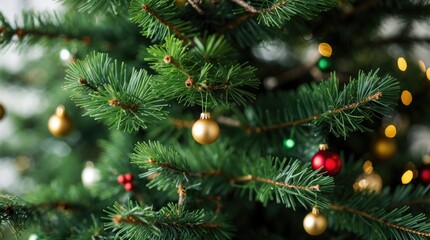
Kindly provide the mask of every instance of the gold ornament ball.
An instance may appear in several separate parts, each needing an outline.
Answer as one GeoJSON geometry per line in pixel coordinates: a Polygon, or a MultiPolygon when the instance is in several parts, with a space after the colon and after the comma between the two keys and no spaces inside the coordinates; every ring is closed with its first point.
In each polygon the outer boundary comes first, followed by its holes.
{"type": "Polygon", "coordinates": [[[73,125],[71,119],[67,116],[65,108],[63,105],[61,105],[57,107],[56,112],[55,114],[51,116],[48,122],[48,127],[51,134],[57,137],[63,137],[65,136],[72,131],[73,127],[73,125]]]}
{"type": "Polygon", "coordinates": [[[5,109],[1,103],[0,105],[0,120],[4,118],[6,112],[5,109]]]}
{"type": "Polygon", "coordinates": [[[322,214],[319,212],[319,208],[315,207],[313,207],[312,212],[308,213],[305,217],[303,221],[303,226],[306,232],[310,235],[315,236],[320,235],[324,233],[328,225],[328,221],[326,217],[322,214]]]}
{"type": "Polygon", "coordinates": [[[353,185],[353,186],[354,191],[359,191],[369,193],[378,193],[382,190],[383,184],[383,183],[382,179],[379,174],[375,173],[362,173],[357,179],[353,185]]]}
{"type": "Polygon", "coordinates": [[[202,112],[204,113],[201,113],[200,119],[193,124],[192,129],[192,135],[195,140],[196,141],[201,144],[210,144],[216,141],[220,134],[220,129],[218,124],[215,120],[211,119],[210,118],[210,113],[206,112],[202,112]]]}

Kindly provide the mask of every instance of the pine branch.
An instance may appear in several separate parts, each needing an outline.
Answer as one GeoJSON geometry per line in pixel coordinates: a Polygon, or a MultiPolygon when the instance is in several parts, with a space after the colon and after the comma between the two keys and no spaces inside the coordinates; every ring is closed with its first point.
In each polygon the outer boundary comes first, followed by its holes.
{"type": "Polygon", "coordinates": [[[323,82],[319,85],[301,86],[296,93],[290,92],[284,95],[272,96],[257,102],[256,107],[252,114],[253,124],[259,123],[263,125],[252,127],[241,124],[246,131],[258,133],[277,130],[307,123],[316,124],[327,124],[331,132],[338,136],[345,136],[349,133],[357,130],[364,131],[368,130],[365,126],[365,121],[372,121],[373,117],[389,115],[396,103],[399,86],[397,82],[390,76],[381,77],[377,76],[378,71],[367,73],[360,72],[356,81],[351,79],[347,85],[339,92],[339,82],[333,74],[329,80],[323,82]],[[279,112],[282,113],[278,119],[285,119],[285,121],[275,123],[271,119],[271,115],[279,112]],[[285,106],[278,106],[272,109],[268,105],[272,102],[286,103],[285,106]]]}
{"type": "Polygon", "coordinates": [[[153,39],[161,40],[163,39],[172,33],[182,40],[183,44],[187,44],[190,43],[189,38],[193,36],[198,31],[188,22],[186,22],[178,18],[179,12],[173,1],[143,0],[133,0],[130,5],[131,21],[136,23],[143,28],[142,33],[143,35],[153,39]]]}
{"type": "Polygon", "coordinates": [[[203,15],[205,12],[200,6],[199,0],[187,0],[194,9],[201,15],[203,15]]]}
{"type": "Polygon", "coordinates": [[[382,93],[380,92],[376,92],[375,94],[367,97],[356,102],[331,110],[327,111],[326,113],[318,114],[305,118],[287,122],[280,123],[275,125],[271,125],[253,128],[245,127],[245,131],[250,132],[254,132],[259,133],[267,131],[271,131],[288,127],[300,125],[306,123],[317,120],[319,118],[321,118],[324,114],[327,115],[333,115],[345,112],[346,111],[352,110],[360,106],[368,103],[372,101],[376,101],[380,99],[382,97],[382,93]]]}
{"type": "Polygon", "coordinates": [[[309,19],[314,16],[317,12],[324,11],[332,7],[336,4],[336,1],[313,1],[309,0],[291,1],[278,0],[272,1],[264,1],[261,6],[255,7],[248,3],[242,0],[230,0],[241,6],[247,11],[222,27],[216,33],[220,35],[227,31],[233,30],[250,18],[257,17],[258,23],[270,27],[282,27],[285,22],[293,16],[298,15],[309,19]]]}
{"type": "Polygon", "coordinates": [[[335,204],[329,205],[329,209],[349,215],[351,217],[355,215],[361,218],[355,218],[355,221],[349,223],[354,227],[347,226],[341,227],[337,220],[334,221],[337,228],[346,229],[361,235],[368,239],[379,239],[383,238],[387,240],[389,235],[397,239],[427,239],[430,235],[430,223],[428,218],[423,214],[419,214],[415,216],[406,213],[409,207],[401,207],[403,208],[393,210],[389,212],[381,210],[377,211],[373,210],[373,214],[366,211],[335,204]],[[363,223],[358,223],[361,219],[363,219],[363,223]]]}
{"type": "Polygon", "coordinates": [[[129,4],[129,0],[112,0],[108,1],[90,0],[59,0],[73,9],[75,9],[81,12],[85,12],[91,14],[97,12],[105,13],[108,12],[117,15],[117,14],[126,15],[128,8],[129,4]]]}
{"type": "Polygon", "coordinates": [[[151,89],[150,76],[143,70],[138,71],[133,68],[130,75],[127,71],[127,67],[123,62],[121,65],[114,61],[105,54],[94,53],[84,59],[76,62],[69,65],[66,78],[67,84],[65,88],[74,91],[72,99],[76,101],[77,105],[87,110],[86,114],[104,122],[111,127],[128,132],[135,131],[141,128],[146,128],[147,124],[162,119],[167,114],[164,109],[165,105],[160,97],[151,89]]]}
{"type": "MultiPolygon", "coordinates": [[[[16,197],[7,195],[0,195],[0,226],[9,226],[17,233],[21,231],[26,228],[28,224],[38,218],[40,213],[34,208],[30,206],[25,202],[21,200],[16,197]]],[[[0,236],[1,238],[1,231],[0,236]]]]}
{"type": "Polygon", "coordinates": [[[377,194],[342,192],[329,206],[331,216],[329,218],[333,220],[334,228],[349,231],[358,234],[364,238],[375,239],[427,239],[430,235],[430,219],[423,213],[413,216],[409,204],[424,204],[428,205],[428,202],[422,200],[428,198],[430,187],[416,186],[399,186],[393,192],[388,188],[383,189],[383,191],[377,194]],[[347,218],[348,224],[344,224],[347,218]]]}
{"type": "Polygon", "coordinates": [[[106,224],[107,229],[112,230],[116,233],[116,237],[128,239],[170,239],[174,236],[179,239],[229,239],[231,236],[231,227],[222,216],[211,213],[203,210],[187,211],[181,206],[169,204],[158,211],[153,211],[151,207],[141,207],[137,204],[129,202],[124,206],[117,203],[106,211],[109,215],[105,219],[109,221],[106,224]]]}
{"type": "Polygon", "coordinates": [[[269,157],[265,158],[249,159],[241,159],[241,169],[238,173],[230,172],[237,167],[226,164],[217,168],[199,172],[195,171],[191,171],[186,159],[180,155],[172,148],[167,148],[158,143],[138,143],[132,158],[132,162],[136,164],[141,168],[147,171],[140,176],[144,177],[156,174],[158,175],[149,183],[149,187],[156,187],[163,190],[185,184],[190,188],[201,184],[213,177],[220,177],[226,180],[228,184],[242,189],[256,195],[256,199],[266,204],[270,200],[274,198],[283,203],[288,207],[296,208],[296,201],[307,207],[317,204],[321,207],[326,207],[328,203],[326,194],[333,190],[333,179],[329,177],[319,174],[315,171],[309,168],[309,164],[304,164],[297,160],[293,161],[281,160],[269,157]],[[250,161],[249,165],[245,161],[250,161]]]}
{"type": "Polygon", "coordinates": [[[129,23],[116,19],[117,29],[111,30],[106,28],[114,20],[104,17],[98,17],[96,22],[94,16],[72,13],[65,14],[60,16],[56,14],[46,12],[40,13],[36,13],[32,11],[22,12],[23,23],[15,23],[14,26],[8,22],[6,18],[0,12],[0,47],[5,47],[18,40],[20,47],[37,45],[58,46],[58,40],[62,40],[63,45],[78,43],[82,49],[87,48],[109,50],[122,38],[124,34],[131,35],[122,29],[129,29],[129,23]],[[90,25],[95,29],[89,27],[88,22],[94,23],[90,25]]]}
{"type": "Polygon", "coordinates": [[[168,36],[164,44],[152,46],[148,49],[148,53],[152,56],[145,59],[152,65],[150,66],[160,74],[154,77],[154,84],[158,93],[167,99],[176,99],[181,103],[188,105],[200,105],[209,107],[222,106],[228,107],[233,103],[241,105],[255,98],[254,94],[248,91],[248,88],[256,88],[258,84],[255,74],[256,69],[245,64],[240,64],[228,62],[221,64],[213,60],[218,58],[230,48],[223,38],[209,37],[207,41],[197,41],[194,47],[183,46],[182,41],[171,36],[168,36]]]}

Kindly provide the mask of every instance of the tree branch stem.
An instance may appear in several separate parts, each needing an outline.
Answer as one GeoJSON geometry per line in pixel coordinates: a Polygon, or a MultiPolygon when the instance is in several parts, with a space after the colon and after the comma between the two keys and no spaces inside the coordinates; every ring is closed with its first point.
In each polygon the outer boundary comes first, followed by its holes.
{"type": "Polygon", "coordinates": [[[362,217],[366,218],[379,223],[388,227],[396,229],[418,235],[428,237],[430,237],[430,232],[425,232],[419,231],[406,227],[395,224],[387,221],[382,218],[378,218],[368,213],[357,209],[351,208],[345,206],[333,204],[329,204],[329,209],[330,209],[341,212],[347,212],[358,215],[362,217]]]}

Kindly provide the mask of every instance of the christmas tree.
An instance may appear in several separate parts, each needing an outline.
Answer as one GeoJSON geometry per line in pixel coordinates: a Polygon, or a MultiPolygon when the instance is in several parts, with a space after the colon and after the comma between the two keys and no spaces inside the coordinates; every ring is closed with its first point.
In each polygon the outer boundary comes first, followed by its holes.
{"type": "Polygon", "coordinates": [[[425,46],[430,40],[426,33],[430,9],[429,1],[285,0],[105,0],[60,0],[62,6],[55,11],[25,10],[15,22],[2,11],[0,15],[0,46],[3,52],[19,50],[23,55],[33,51],[33,56],[18,72],[3,67],[0,74],[0,172],[3,183],[0,187],[0,232],[3,239],[310,239],[390,239],[427,239],[430,235],[429,203],[430,183],[429,102],[430,59],[425,46]]]}

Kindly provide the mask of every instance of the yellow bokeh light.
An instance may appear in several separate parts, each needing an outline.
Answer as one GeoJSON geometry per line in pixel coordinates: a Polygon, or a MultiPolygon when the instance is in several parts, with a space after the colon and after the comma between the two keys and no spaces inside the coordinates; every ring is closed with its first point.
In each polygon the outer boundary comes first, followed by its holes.
{"type": "Polygon", "coordinates": [[[406,106],[409,106],[411,104],[413,97],[412,99],[412,95],[408,90],[404,90],[403,92],[402,90],[401,99],[402,103],[406,106]]]}
{"type": "Polygon", "coordinates": [[[400,57],[399,57],[397,61],[397,64],[400,71],[406,71],[407,67],[407,63],[405,59],[406,58],[400,57]]]}
{"type": "Polygon", "coordinates": [[[426,72],[427,79],[430,80],[430,68],[428,68],[426,72]]]}
{"type": "Polygon", "coordinates": [[[406,171],[405,171],[401,178],[402,184],[407,184],[411,182],[413,178],[413,171],[409,170],[408,170],[406,171]]]}
{"type": "Polygon", "coordinates": [[[318,50],[321,55],[325,57],[330,57],[332,54],[332,48],[328,43],[322,42],[324,43],[320,43],[318,47],[318,50]]]}
{"type": "Polygon", "coordinates": [[[385,133],[386,137],[390,138],[394,138],[396,136],[397,130],[395,126],[394,125],[390,125],[385,128],[385,133]]]}
{"type": "Polygon", "coordinates": [[[419,59],[418,64],[422,72],[426,72],[426,66],[424,62],[425,61],[420,60],[419,59]]]}

